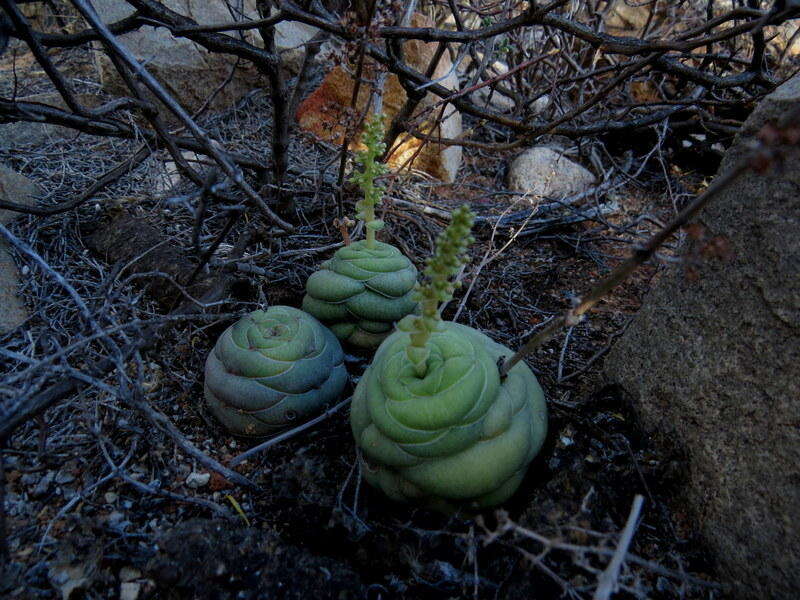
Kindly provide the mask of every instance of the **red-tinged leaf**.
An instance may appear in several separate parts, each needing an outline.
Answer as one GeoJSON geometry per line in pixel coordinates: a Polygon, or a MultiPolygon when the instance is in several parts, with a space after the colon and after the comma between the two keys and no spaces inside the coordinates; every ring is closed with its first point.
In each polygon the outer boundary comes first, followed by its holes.
{"type": "Polygon", "coordinates": [[[233,484],[227,479],[223,476],[216,472],[212,471],[210,479],[208,485],[211,491],[218,491],[233,488],[233,484]]]}

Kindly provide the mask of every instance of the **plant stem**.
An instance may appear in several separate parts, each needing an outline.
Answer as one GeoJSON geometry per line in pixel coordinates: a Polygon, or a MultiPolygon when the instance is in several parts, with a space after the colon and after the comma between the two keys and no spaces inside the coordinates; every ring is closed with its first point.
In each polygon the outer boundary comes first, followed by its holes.
{"type": "Polygon", "coordinates": [[[375,229],[369,226],[370,223],[375,220],[375,214],[374,205],[371,204],[366,210],[367,219],[365,224],[366,228],[366,247],[372,250],[375,246],[375,229]]]}
{"type": "Polygon", "coordinates": [[[427,362],[430,352],[428,345],[432,332],[437,326],[441,318],[438,311],[438,306],[439,302],[435,299],[425,298],[421,301],[422,311],[422,315],[414,318],[414,333],[410,334],[411,342],[407,350],[407,356],[414,366],[415,373],[418,378],[424,378],[427,373],[427,362]]]}

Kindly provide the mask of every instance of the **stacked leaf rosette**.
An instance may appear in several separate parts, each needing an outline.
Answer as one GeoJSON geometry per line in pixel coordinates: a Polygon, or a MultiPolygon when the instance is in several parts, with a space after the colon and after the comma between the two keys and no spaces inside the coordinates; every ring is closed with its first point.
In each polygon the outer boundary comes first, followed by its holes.
{"type": "Polygon", "coordinates": [[[331,328],[338,338],[355,346],[367,349],[376,348],[391,331],[394,323],[411,313],[418,303],[412,297],[418,271],[411,261],[392,245],[376,241],[370,246],[365,239],[341,248],[308,279],[302,307],[331,328]]]}
{"type": "Polygon", "coordinates": [[[517,490],[530,463],[542,446],[546,435],[547,414],[543,391],[527,365],[518,362],[504,374],[499,365],[513,353],[475,329],[441,319],[440,304],[451,300],[457,283],[451,279],[468,260],[467,248],[472,241],[470,231],[475,217],[466,204],[453,212],[450,225],[438,236],[434,254],[426,261],[425,282],[416,288],[415,299],[419,301],[419,314],[406,316],[380,346],[373,361],[358,384],[352,400],[351,427],[358,447],[366,480],[395,500],[416,503],[446,512],[462,509],[472,511],[502,503],[517,490]]]}
{"type": "Polygon", "coordinates": [[[334,335],[313,317],[297,309],[285,306],[273,306],[266,310],[254,311],[231,326],[222,334],[205,363],[205,398],[212,413],[234,434],[246,436],[267,436],[311,417],[322,411],[325,406],[339,397],[346,383],[347,377],[341,345],[334,335]]]}
{"type": "Polygon", "coordinates": [[[360,168],[353,172],[351,179],[363,191],[363,196],[356,204],[356,216],[363,223],[366,239],[343,246],[307,282],[302,308],[329,326],[339,339],[353,346],[369,350],[376,348],[390,332],[397,321],[414,311],[417,305],[413,295],[417,274],[415,266],[396,247],[376,240],[375,233],[384,227],[384,222],[376,217],[375,208],[382,198],[384,187],[378,178],[387,172],[387,166],[378,160],[385,151],[383,117],[376,113],[365,125],[362,140],[364,150],[356,154],[355,161],[360,168]]]}
{"type": "Polygon", "coordinates": [[[476,510],[502,503],[516,491],[530,463],[543,445],[547,428],[547,412],[543,392],[534,375],[524,363],[519,363],[501,380],[497,364],[500,359],[512,355],[511,351],[474,329],[451,322],[441,322],[428,340],[429,354],[425,376],[420,379],[406,353],[414,331],[411,317],[407,317],[380,347],[373,362],[357,386],[352,402],[351,423],[356,442],[361,451],[365,479],[395,500],[420,504],[447,512],[460,508],[476,510]]]}

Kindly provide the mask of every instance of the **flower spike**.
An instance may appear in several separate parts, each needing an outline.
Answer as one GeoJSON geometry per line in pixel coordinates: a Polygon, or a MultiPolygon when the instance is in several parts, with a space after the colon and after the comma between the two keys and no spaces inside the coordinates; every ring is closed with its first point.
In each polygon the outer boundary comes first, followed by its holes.
{"type": "Polygon", "coordinates": [[[378,158],[385,152],[386,146],[383,140],[384,134],[383,115],[376,114],[366,123],[362,138],[362,142],[366,148],[356,154],[355,161],[361,167],[361,171],[355,170],[351,177],[351,181],[360,187],[364,195],[356,204],[357,218],[365,223],[367,247],[371,249],[375,247],[375,231],[384,227],[384,221],[375,218],[375,207],[380,201],[385,190],[383,184],[377,182],[377,178],[386,173],[388,169],[384,163],[378,162],[378,158]]]}
{"type": "Polygon", "coordinates": [[[421,315],[414,318],[410,335],[411,343],[406,350],[408,358],[412,363],[418,377],[424,377],[427,370],[427,360],[430,354],[427,344],[431,334],[437,327],[441,319],[439,312],[439,305],[451,299],[457,283],[450,280],[468,260],[467,249],[474,239],[470,233],[474,220],[474,215],[466,204],[453,212],[451,224],[438,236],[434,255],[426,261],[426,267],[423,273],[426,279],[425,283],[417,286],[415,299],[421,304],[421,315]]]}

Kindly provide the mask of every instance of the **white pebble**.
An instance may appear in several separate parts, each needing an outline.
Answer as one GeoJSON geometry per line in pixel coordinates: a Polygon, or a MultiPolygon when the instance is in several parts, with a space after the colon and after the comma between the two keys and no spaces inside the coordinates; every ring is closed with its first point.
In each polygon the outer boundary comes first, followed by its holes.
{"type": "Polygon", "coordinates": [[[203,473],[191,472],[187,477],[185,481],[186,485],[191,488],[199,488],[207,485],[210,479],[210,473],[203,473]]]}

